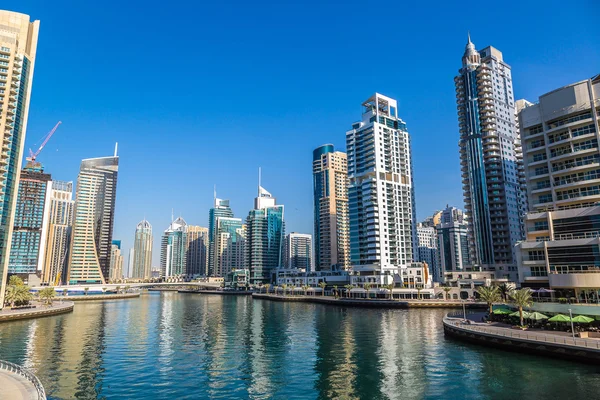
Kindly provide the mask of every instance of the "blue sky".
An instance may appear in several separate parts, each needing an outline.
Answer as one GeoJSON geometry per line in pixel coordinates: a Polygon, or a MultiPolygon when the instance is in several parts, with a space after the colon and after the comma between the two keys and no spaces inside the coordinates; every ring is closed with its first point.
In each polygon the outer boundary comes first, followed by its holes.
{"type": "Polygon", "coordinates": [[[377,91],[399,100],[399,115],[406,121],[412,140],[418,219],[448,204],[463,207],[458,158],[458,134],[453,78],[459,69],[468,29],[477,48],[493,45],[503,52],[505,61],[512,66],[516,98],[536,100],[538,96],[556,88],[600,73],[600,36],[596,20],[600,7],[598,1],[536,1],[470,5],[443,1],[417,2],[304,2],[290,3],[231,1],[92,1],[2,0],[2,8],[29,14],[41,24],[26,147],[34,147],[59,119],[64,122],[38,159],[55,179],[76,181],[80,159],[111,155],[118,140],[120,163],[114,238],[122,239],[125,250],[132,245],[135,226],[144,216],[153,224],[155,240],[154,261],[159,262],[159,237],[170,221],[172,208],[190,224],[206,226],[215,183],[219,197],[229,198],[236,216],[245,218],[256,194],[258,166],[263,167],[263,185],[286,206],[287,231],[312,232],[312,194],[311,153],[314,148],[329,141],[344,151],[346,130],[361,116],[361,102],[377,91]]]}

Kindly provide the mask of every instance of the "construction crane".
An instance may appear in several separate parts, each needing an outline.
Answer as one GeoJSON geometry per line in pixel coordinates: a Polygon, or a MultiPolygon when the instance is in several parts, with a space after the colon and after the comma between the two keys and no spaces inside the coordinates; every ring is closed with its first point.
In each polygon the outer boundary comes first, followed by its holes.
{"type": "Polygon", "coordinates": [[[37,157],[48,142],[59,126],[59,125],[63,122],[59,121],[58,122],[50,132],[45,136],[43,141],[41,145],[38,150],[34,153],[30,148],[29,151],[30,156],[25,159],[28,161],[32,161],[30,162],[34,163],[37,157]]]}

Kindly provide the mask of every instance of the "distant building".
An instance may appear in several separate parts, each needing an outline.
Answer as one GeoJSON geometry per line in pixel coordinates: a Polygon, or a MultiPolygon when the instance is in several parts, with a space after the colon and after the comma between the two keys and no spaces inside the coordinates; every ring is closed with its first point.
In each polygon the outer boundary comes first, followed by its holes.
{"type": "Polygon", "coordinates": [[[214,207],[209,210],[209,225],[208,229],[209,241],[208,268],[207,276],[215,276],[215,251],[216,253],[215,242],[217,218],[222,217],[227,217],[231,218],[235,216],[229,205],[229,200],[224,200],[216,197],[216,192],[215,190],[214,203],[214,207]]]}
{"type": "Polygon", "coordinates": [[[285,241],[285,248],[284,267],[287,269],[303,269],[307,272],[313,270],[312,261],[312,235],[293,232],[287,235],[285,241]]]}
{"type": "Polygon", "coordinates": [[[151,276],[152,254],[153,248],[153,237],[151,224],[145,219],[137,224],[135,232],[133,256],[133,269],[131,273],[131,277],[137,279],[149,279],[151,276]]]}
{"type": "Polygon", "coordinates": [[[169,278],[170,277],[179,277],[186,274],[186,262],[187,240],[187,225],[184,219],[180,217],[171,223],[163,235],[161,241],[161,277],[169,278]]]}
{"type": "Polygon", "coordinates": [[[112,240],[111,250],[110,269],[109,278],[111,282],[115,282],[123,279],[123,257],[121,253],[121,240],[112,240]]]}
{"type": "Polygon", "coordinates": [[[467,235],[467,224],[463,212],[457,208],[448,206],[442,213],[440,223],[436,226],[437,234],[437,239],[439,250],[439,269],[434,272],[434,281],[441,282],[447,282],[448,279],[452,279],[453,272],[458,272],[467,271],[466,267],[471,265],[467,235]]]}
{"type": "Polygon", "coordinates": [[[15,210],[17,203],[18,185],[24,146],[37,46],[39,27],[40,21],[31,21],[29,15],[8,11],[0,10],[0,57],[2,65],[0,69],[0,81],[2,82],[0,90],[0,120],[2,144],[0,156],[0,310],[3,306],[6,280],[9,267],[15,210]]]}
{"type": "Polygon", "coordinates": [[[113,229],[119,158],[116,156],[87,159],[82,161],[78,179],[73,230],[70,253],[68,284],[82,284],[105,283],[109,276],[112,237],[113,229]]]}
{"type": "Polygon", "coordinates": [[[208,272],[208,255],[209,241],[208,228],[197,226],[188,225],[187,230],[186,274],[192,276],[207,276],[208,272]]]}
{"type": "Polygon", "coordinates": [[[160,278],[161,271],[160,266],[153,266],[151,272],[151,277],[152,279],[156,279],[160,278]]]}
{"type": "Polygon", "coordinates": [[[258,196],[255,200],[254,209],[250,211],[246,221],[246,250],[248,266],[250,273],[250,283],[256,285],[262,283],[269,283],[272,278],[271,273],[283,265],[282,259],[283,253],[283,240],[285,231],[284,222],[284,205],[276,205],[276,199],[267,191],[263,187],[259,185],[258,190],[258,196]]]}
{"type": "Polygon", "coordinates": [[[130,248],[129,253],[128,262],[126,271],[124,271],[124,278],[132,278],[134,268],[135,252],[135,248],[130,248]]]}
{"type": "Polygon", "coordinates": [[[43,167],[40,163],[29,161],[21,173],[18,188],[17,201],[13,225],[12,243],[9,264],[9,274],[33,274],[42,270],[46,241],[42,234],[46,234],[47,217],[45,211],[47,193],[51,175],[43,172],[43,167]]]}
{"type": "Polygon", "coordinates": [[[51,181],[48,186],[46,228],[47,233],[44,235],[46,242],[44,246],[45,252],[42,267],[42,282],[51,285],[57,285],[67,280],[68,253],[69,249],[73,220],[74,206],[75,202],[73,199],[73,182],[51,181]]]}
{"type": "Polygon", "coordinates": [[[334,145],[328,144],[316,148],[313,152],[313,179],[314,203],[315,261],[315,270],[346,270],[350,268],[350,246],[348,196],[348,170],[346,153],[334,151],[334,145]]]}
{"type": "MultiPolygon", "coordinates": [[[[438,258],[439,260],[438,244],[436,228],[432,226],[425,226],[423,222],[422,223],[417,224],[417,248],[416,261],[426,263],[431,272],[433,278],[435,281],[436,273],[439,273],[438,258]]],[[[433,219],[429,219],[424,223],[429,224],[433,223],[433,219]]],[[[435,219],[439,221],[439,218],[435,219]]]]}
{"type": "Polygon", "coordinates": [[[216,222],[215,243],[215,263],[214,276],[221,277],[226,277],[228,273],[234,270],[240,270],[245,269],[246,265],[245,243],[246,235],[246,227],[241,218],[218,217],[216,222]]]}
{"type": "Polygon", "coordinates": [[[372,276],[375,284],[390,284],[390,277],[411,265],[416,251],[416,229],[410,137],[405,124],[398,116],[397,100],[376,93],[362,103],[364,109],[361,120],[353,124],[351,129],[346,134],[349,184],[350,246],[352,268],[362,276],[372,276]]]}

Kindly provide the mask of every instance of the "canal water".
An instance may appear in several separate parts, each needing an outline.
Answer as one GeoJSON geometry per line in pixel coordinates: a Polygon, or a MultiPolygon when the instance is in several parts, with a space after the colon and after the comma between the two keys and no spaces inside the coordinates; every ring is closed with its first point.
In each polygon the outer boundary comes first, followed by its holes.
{"type": "Polygon", "coordinates": [[[136,299],[77,303],[73,314],[0,324],[0,358],[31,368],[42,381],[51,399],[409,399],[465,398],[472,399],[593,399],[600,393],[600,367],[507,352],[458,342],[444,337],[441,320],[446,310],[385,310],[341,308],[327,305],[285,303],[254,300],[246,296],[226,296],[168,293],[147,293],[136,299]]]}

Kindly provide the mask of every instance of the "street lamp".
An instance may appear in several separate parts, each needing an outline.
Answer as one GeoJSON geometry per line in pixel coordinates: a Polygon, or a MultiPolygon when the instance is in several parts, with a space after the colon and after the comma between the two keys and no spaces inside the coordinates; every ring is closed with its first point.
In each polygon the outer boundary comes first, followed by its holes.
{"type": "Polygon", "coordinates": [[[568,309],[570,315],[570,319],[572,331],[572,336],[574,340],[575,337],[574,326],[573,321],[572,310],[570,309],[568,309]]]}
{"type": "Polygon", "coordinates": [[[462,303],[463,307],[463,318],[466,322],[466,307],[464,299],[462,303]]]}

